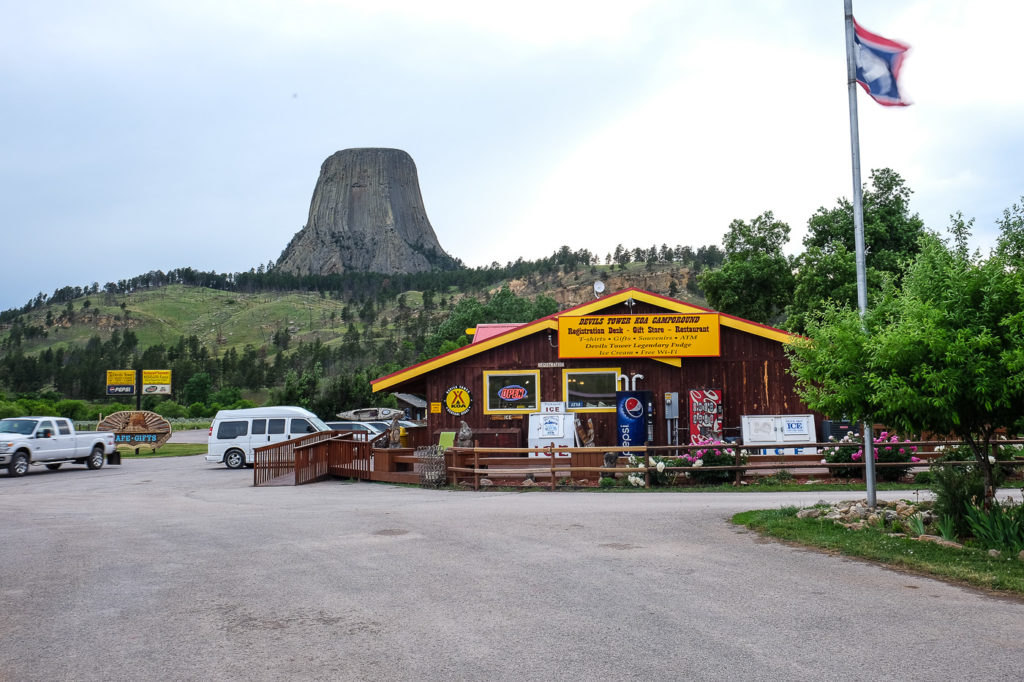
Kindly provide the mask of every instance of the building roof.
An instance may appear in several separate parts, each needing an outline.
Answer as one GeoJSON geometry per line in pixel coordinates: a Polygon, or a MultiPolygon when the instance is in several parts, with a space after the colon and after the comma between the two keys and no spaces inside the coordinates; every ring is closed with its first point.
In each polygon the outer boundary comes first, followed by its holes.
{"type": "MultiPolygon", "coordinates": [[[[713,313],[717,311],[636,288],[631,287],[525,324],[513,325],[479,325],[477,329],[504,326],[511,327],[505,331],[489,334],[480,339],[478,333],[470,344],[371,381],[371,387],[374,392],[382,391],[466,358],[541,331],[558,331],[558,317],[590,315],[628,300],[647,303],[674,312],[713,313]]],[[[782,343],[790,342],[798,336],[780,329],[723,313],[719,313],[720,325],[782,343]]],[[[681,358],[651,358],[675,366],[681,366],[681,358]]]]}
{"type": "Polygon", "coordinates": [[[407,393],[395,392],[393,394],[397,400],[404,402],[412,407],[422,409],[427,408],[427,403],[425,399],[412,394],[407,393]]]}
{"type": "Polygon", "coordinates": [[[472,343],[478,343],[521,326],[525,323],[484,323],[476,325],[472,343]]]}

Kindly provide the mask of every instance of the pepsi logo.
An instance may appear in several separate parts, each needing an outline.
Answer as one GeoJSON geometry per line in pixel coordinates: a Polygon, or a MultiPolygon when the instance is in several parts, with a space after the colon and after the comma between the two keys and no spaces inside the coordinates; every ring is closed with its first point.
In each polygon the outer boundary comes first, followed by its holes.
{"type": "Polygon", "coordinates": [[[628,397],[623,403],[623,410],[627,417],[634,419],[640,418],[644,412],[644,407],[642,401],[634,397],[628,397]]]}

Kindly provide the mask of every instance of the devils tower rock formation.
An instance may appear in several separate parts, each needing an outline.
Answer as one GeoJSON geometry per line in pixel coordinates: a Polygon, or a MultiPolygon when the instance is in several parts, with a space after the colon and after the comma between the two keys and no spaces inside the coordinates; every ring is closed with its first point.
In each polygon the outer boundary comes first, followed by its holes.
{"type": "Polygon", "coordinates": [[[361,148],[338,151],[324,161],[311,201],[307,223],[292,239],[278,260],[277,267],[284,271],[300,275],[355,272],[408,273],[451,267],[455,262],[442,248],[426,215],[419,186],[415,163],[405,151],[395,149],[361,148]]]}

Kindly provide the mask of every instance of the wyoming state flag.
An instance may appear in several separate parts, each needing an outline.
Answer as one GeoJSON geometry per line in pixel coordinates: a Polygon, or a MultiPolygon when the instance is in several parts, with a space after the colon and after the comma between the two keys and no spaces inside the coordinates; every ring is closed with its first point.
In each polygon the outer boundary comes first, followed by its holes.
{"type": "Polygon", "coordinates": [[[905,106],[911,103],[903,97],[899,87],[899,76],[903,60],[909,46],[877,35],[866,30],[854,20],[854,53],[856,68],[856,79],[876,102],[886,106],[905,106]]]}

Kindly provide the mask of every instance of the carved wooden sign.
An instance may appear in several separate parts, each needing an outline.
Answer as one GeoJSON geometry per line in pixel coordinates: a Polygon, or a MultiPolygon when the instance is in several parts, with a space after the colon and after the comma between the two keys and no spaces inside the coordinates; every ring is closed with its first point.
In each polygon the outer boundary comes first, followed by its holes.
{"type": "Polygon", "coordinates": [[[171,435],[171,427],[169,422],[160,415],[150,411],[121,411],[109,415],[99,423],[96,430],[105,431],[113,431],[115,435],[115,443],[119,446],[137,447],[146,446],[155,449],[167,442],[171,435]]]}

